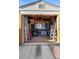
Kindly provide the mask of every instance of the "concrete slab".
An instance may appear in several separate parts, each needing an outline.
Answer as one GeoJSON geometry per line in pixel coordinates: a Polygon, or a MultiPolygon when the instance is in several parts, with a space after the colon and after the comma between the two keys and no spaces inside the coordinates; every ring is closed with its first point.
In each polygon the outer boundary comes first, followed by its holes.
{"type": "Polygon", "coordinates": [[[42,59],[54,59],[53,55],[48,45],[44,45],[46,46],[42,46],[42,52],[41,50],[42,54],[42,59]]]}
{"type": "Polygon", "coordinates": [[[27,45],[29,46],[24,46],[20,47],[19,52],[19,59],[54,59],[53,55],[48,45],[27,45]]]}
{"type": "Polygon", "coordinates": [[[32,46],[26,46],[28,47],[24,46],[20,49],[19,50],[19,59],[28,59],[31,52],[30,53],[32,46]]]}
{"type": "Polygon", "coordinates": [[[56,59],[60,59],[60,46],[58,45],[54,45],[54,48],[52,49],[55,57],[56,59]]]}

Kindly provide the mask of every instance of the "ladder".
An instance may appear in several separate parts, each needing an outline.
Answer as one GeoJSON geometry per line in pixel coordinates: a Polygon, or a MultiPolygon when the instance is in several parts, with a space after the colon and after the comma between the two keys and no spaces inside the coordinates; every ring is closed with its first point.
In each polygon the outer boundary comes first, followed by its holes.
{"type": "Polygon", "coordinates": [[[55,41],[56,34],[55,30],[56,32],[56,23],[54,23],[53,27],[50,27],[54,29],[50,31],[53,33],[51,34],[50,35],[50,39],[55,41]]]}

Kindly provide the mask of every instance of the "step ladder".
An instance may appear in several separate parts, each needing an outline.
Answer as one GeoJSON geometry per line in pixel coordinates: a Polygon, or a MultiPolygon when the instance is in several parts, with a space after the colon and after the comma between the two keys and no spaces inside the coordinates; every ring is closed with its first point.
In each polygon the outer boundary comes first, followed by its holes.
{"type": "Polygon", "coordinates": [[[54,23],[53,27],[50,27],[54,29],[51,30],[50,39],[51,41],[55,41],[56,35],[56,23],[54,23]]]}

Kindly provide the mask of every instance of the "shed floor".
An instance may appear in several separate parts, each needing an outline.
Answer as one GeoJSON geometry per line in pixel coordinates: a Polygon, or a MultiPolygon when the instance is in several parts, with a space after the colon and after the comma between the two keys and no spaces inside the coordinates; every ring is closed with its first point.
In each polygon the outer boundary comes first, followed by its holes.
{"type": "Polygon", "coordinates": [[[32,43],[53,43],[49,41],[48,42],[49,38],[46,36],[35,36],[30,40],[27,42],[32,43]]]}

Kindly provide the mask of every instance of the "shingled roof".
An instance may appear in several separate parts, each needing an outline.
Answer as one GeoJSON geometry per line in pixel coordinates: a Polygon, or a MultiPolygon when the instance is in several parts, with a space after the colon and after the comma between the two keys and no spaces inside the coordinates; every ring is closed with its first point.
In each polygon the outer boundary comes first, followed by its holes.
{"type": "Polygon", "coordinates": [[[57,7],[60,7],[58,6],[57,6],[48,2],[41,0],[37,0],[39,1],[31,2],[31,3],[20,6],[19,8],[21,8],[32,5],[42,1],[49,4],[53,5],[57,7]]]}

